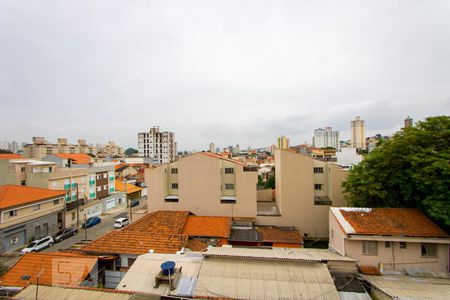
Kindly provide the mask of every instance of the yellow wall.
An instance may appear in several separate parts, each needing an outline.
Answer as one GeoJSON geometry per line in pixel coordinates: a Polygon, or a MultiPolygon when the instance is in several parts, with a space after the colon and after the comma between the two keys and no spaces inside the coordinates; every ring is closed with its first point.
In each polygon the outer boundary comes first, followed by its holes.
{"type": "Polygon", "coordinates": [[[256,217],[256,194],[257,172],[244,172],[242,165],[226,162],[220,159],[211,157],[199,153],[181,159],[176,162],[169,165],[163,165],[156,168],[148,168],[145,172],[146,181],[148,188],[148,194],[147,198],[149,211],[164,210],[188,210],[198,215],[215,216],[229,216],[252,217],[256,217]],[[236,195],[237,199],[237,204],[221,204],[220,199],[223,195],[229,195],[231,194],[236,195]],[[164,198],[168,195],[179,195],[179,203],[165,202],[164,198]],[[224,193],[224,183],[235,183],[235,191],[228,191],[224,193]],[[223,176],[225,166],[234,168],[234,174],[223,176]],[[178,191],[170,189],[172,180],[176,180],[179,186],[178,191]],[[171,167],[178,167],[178,176],[173,176],[170,170],[171,167]]]}
{"type": "Polygon", "coordinates": [[[291,226],[295,226],[302,234],[307,233],[309,237],[328,238],[328,215],[329,205],[314,205],[314,196],[329,196],[332,201],[332,206],[346,206],[340,185],[345,178],[347,173],[338,166],[331,163],[327,163],[319,161],[307,156],[292,152],[278,149],[275,153],[276,195],[276,202],[282,216],[257,216],[257,224],[266,225],[291,226]],[[324,167],[324,174],[314,174],[313,167],[324,167]],[[322,191],[314,191],[314,183],[323,183],[322,191]]]}

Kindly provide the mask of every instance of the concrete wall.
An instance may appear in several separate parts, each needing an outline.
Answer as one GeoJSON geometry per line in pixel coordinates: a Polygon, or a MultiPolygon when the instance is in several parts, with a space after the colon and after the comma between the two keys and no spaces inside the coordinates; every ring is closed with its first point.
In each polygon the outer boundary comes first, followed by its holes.
{"type": "Polygon", "coordinates": [[[340,226],[338,222],[330,210],[329,213],[329,244],[330,248],[336,251],[342,255],[346,255],[345,250],[345,241],[346,235],[345,233],[340,226]]]}
{"type": "Polygon", "coordinates": [[[244,172],[242,165],[228,162],[199,153],[181,159],[174,163],[167,165],[163,165],[156,168],[150,168],[145,170],[146,183],[148,187],[148,194],[147,198],[149,211],[164,210],[188,210],[198,215],[215,216],[229,216],[252,217],[256,217],[256,194],[257,172],[244,172]],[[236,204],[221,204],[220,199],[223,195],[234,196],[237,198],[236,204]],[[177,195],[179,198],[179,203],[165,202],[164,198],[168,195],[177,195]],[[224,191],[224,187],[225,183],[235,183],[235,190],[230,190],[224,191]],[[234,174],[223,176],[225,167],[230,167],[234,168],[234,174]],[[178,168],[178,175],[172,174],[170,168],[178,168]],[[178,183],[178,189],[171,188],[173,182],[178,183]]]}
{"type": "Polygon", "coordinates": [[[347,206],[340,186],[343,180],[345,180],[347,173],[338,166],[333,164],[316,160],[310,157],[284,150],[277,149],[275,153],[276,195],[276,202],[282,216],[257,216],[257,224],[266,225],[291,226],[295,226],[302,234],[306,233],[308,237],[319,238],[329,238],[328,225],[329,221],[328,216],[328,212],[330,205],[314,205],[314,196],[328,196],[332,201],[332,206],[347,206]],[[324,174],[314,174],[313,167],[323,167],[324,174]],[[323,185],[321,191],[314,191],[314,183],[319,183],[323,185]]]}

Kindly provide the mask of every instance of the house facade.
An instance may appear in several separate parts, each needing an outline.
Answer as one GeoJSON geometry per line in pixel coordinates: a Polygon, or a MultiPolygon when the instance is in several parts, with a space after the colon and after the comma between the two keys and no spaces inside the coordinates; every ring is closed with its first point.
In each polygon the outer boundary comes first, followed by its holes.
{"type": "Polygon", "coordinates": [[[147,204],[149,212],[160,210],[188,210],[197,215],[212,216],[256,217],[256,194],[257,170],[249,168],[243,163],[208,152],[201,152],[181,159],[175,162],[159,166],[155,168],[147,168],[145,172],[146,184],[148,188],[147,204]]]}
{"type": "Polygon", "coordinates": [[[341,185],[346,178],[348,171],[335,164],[318,160],[311,157],[286,150],[278,149],[275,152],[275,166],[276,200],[272,203],[258,203],[258,214],[256,218],[256,223],[262,225],[295,226],[305,237],[312,238],[328,238],[328,211],[331,206],[342,206],[346,204],[341,185]],[[267,209],[264,208],[272,205],[267,209]]]}
{"type": "Polygon", "coordinates": [[[402,271],[412,268],[437,272],[449,272],[449,251],[450,237],[422,213],[418,210],[405,208],[356,208],[336,207],[330,209],[329,219],[330,225],[329,247],[340,254],[351,257],[357,260],[360,267],[370,266],[377,269],[381,272],[386,271],[402,271]]]}
{"type": "Polygon", "coordinates": [[[0,187],[0,254],[22,246],[35,239],[49,235],[53,235],[63,227],[64,205],[64,198],[67,192],[47,189],[15,185],[4,185],[0,187]]]}

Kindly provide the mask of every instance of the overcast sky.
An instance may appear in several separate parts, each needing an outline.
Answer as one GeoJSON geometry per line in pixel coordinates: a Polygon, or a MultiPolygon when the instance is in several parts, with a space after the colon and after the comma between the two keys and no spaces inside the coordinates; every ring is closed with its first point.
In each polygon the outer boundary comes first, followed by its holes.
{"type": "Polygon", "coordinates": [[[207,149],[211,141],[220,147],[239,144],[243,147],[269,146],[281,134],[290,137],[292,145],[310,141],[315,128],[330,126],[341,132],[341,139],[349,138],[350,121],[359,114],[365,121],[368,134],[390,134],[399,129],[408,114],[416,121],[432,115],[450,115],[450,1],[378,1],[211,1],[91,1],[38,1],[0,0],[0,140],[31,142],[31,136],[43,136],[53,143],[57,137],[67,137],[72,142],[83,137],[91,143],[105,143],[110,139],[125,147],[137,147],[137,133],[158,125],[164,130],[174,131],[180,150],[207,149]]]}

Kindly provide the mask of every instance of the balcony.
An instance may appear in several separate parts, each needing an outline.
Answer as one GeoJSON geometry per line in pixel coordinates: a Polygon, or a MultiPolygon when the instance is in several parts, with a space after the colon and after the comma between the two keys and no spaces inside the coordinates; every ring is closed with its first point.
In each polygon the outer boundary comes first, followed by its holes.
{"type": "Polygon", "coordinates": [[[94,199],[96,197],[96,193],[90,193],[89,196],[90,199],[94,199]]]}
{"type": "Polygon", "coordinates": [[[89,183],[90,186],[92,186],[96,184],[95,180],[90,180],[89,183]]]}
{"type": "Polygon", "coordinates": [[[77,183],[73,183],[71,184],[72,188],[76,188],[78,184],[77,183]]]}
{"type": "Polygon", "coordinates": [[[64,186],[64,190],[69,190],[71,188],[71,184],[69,183],[70,184],[65,184],[64,186]]]}

